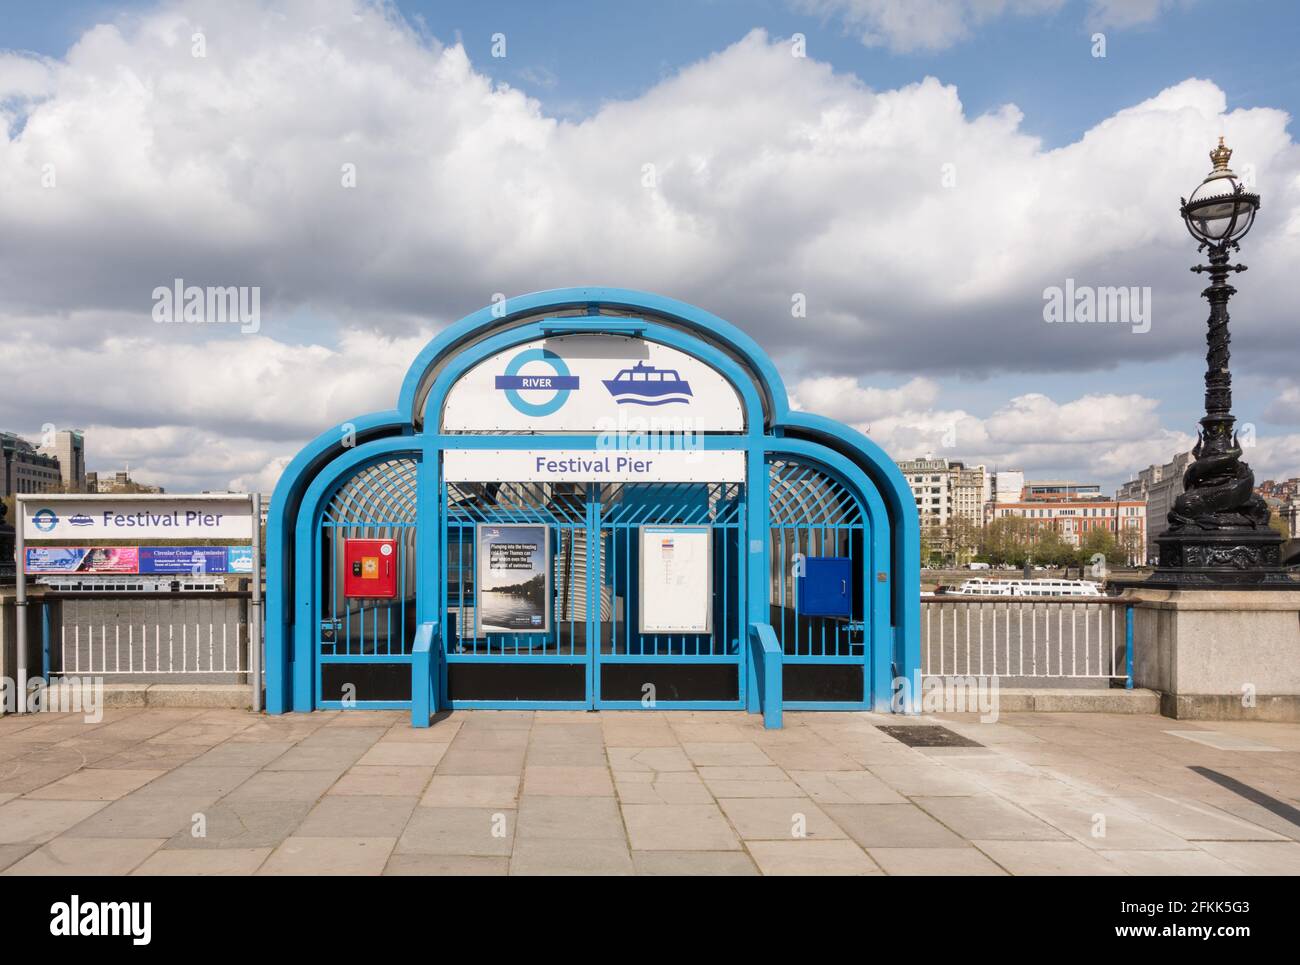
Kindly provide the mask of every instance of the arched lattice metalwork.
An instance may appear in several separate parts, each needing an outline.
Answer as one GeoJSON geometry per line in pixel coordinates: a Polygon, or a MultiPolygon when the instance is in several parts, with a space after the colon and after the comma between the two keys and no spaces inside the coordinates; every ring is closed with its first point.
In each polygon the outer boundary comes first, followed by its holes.
{"type": "MultiPolygon", "coordinates": [[[[322,628],[321,657],[380,658],[409,653],[415,635],[417,482],[418,460],[409,457],[390,459],[360,470],[339,486],[323,510],[320,523],[321,559],[328,562],[321,568],[320,613],[322,628]],[[393,599],[357,599],[344,596],[345,541],[349,539],[393,539],[397,547],[397,596],[393,599]]],[[[322,698],[335,701],[341,697],[323,683],[322,698]]]]}
{"type": "Polygon", "coordinates": [[[863,511],[856,496],[836,478],[819,467],[794,460],[777,458],[769,462],[770,594],[771,621],[787,659],[861,656],[864,645],[863,623],[867,545],[863,511]],[[840,618],[807,615],[801,611],[801,586],[810,557],[845,559],[847,612],[840,618]]]}
{"type": "Polygon", "coordinates": [[[401,523],[415,523],[417,513],[417,460],[404,458],[385,461],[362,470],[338,488],[323,512],[323,520],[338,523],[361,523],[372,525],[378,522],[401,523]]]}

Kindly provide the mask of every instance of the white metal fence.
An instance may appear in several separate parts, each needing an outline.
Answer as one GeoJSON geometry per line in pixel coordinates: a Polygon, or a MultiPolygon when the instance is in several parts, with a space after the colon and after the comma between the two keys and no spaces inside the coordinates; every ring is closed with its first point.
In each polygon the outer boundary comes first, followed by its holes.
{"type": "Polygon", "coordinates": [[[204,597],[119,599],[63,599],[60,618],[51,629],[51,672],[55,675],[211,675],[227,678],[248,673],[248,614],[246,593],[204,597]]]}
{"type": "Polygon", "coordinates": [[[967,675],[1024,678],[1028,684],[1053,679],[1093,680],[1098,682],[1129,679],[1130,620],[1125,601],[1105,599],[982,597],[925,598],[922,602],[922,673],[927,676],[967,675]]]}

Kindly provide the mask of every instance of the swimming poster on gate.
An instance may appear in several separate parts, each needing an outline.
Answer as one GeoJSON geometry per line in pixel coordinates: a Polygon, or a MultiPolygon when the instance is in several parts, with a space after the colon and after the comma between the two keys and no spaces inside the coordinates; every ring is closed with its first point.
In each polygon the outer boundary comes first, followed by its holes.
{"type": "Polygon", "coordinates": [[[477,529],[478,577],[476,584],[476,637],[491,633],[546,633],[550,631],[549,609],[550,593],[549,552],[549,528],[543,525],[498,525],[480,524],[477,529]]]}
{"type": "Polygon", "coordinates": [[[641,526],[640,531],[640,565],[641,583],[639,628],[641,633],[711,633],[712,589],[711,528],[706,526],[641,526]]]}

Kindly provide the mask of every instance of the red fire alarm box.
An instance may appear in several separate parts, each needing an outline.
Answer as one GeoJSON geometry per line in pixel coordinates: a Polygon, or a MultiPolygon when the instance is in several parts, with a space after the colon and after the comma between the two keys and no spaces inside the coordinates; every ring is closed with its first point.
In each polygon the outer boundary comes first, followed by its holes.
{"type": "Polygon", "coordinates": [[[344,539],[344,596],[351,598],[391,598],[396,596],[396,564],[397,556],[395,539],[344,539]]]}

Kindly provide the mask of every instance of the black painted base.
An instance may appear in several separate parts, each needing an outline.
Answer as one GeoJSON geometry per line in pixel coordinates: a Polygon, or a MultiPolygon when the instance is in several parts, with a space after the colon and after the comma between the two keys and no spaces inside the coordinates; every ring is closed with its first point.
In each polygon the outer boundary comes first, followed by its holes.
{"type": "Polygon", "coordinates": [[[1230,528],[1207,530],[1185,526],[1161,535],[1156,539],[1159,549],[1159,563],[1153,574],[1144,581],[1128,585],[1167,589],[1213,589],[1236,590],[1263,589],[1300,589],[1300,582],[1290,578],[1282,563],[1282,537],[1273,529],[1230,528]]]}

